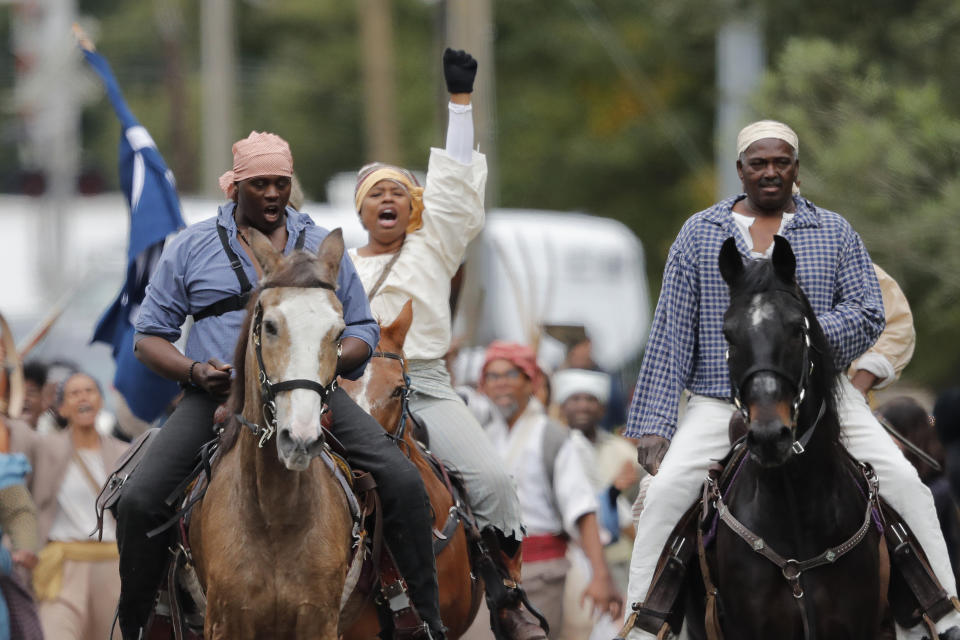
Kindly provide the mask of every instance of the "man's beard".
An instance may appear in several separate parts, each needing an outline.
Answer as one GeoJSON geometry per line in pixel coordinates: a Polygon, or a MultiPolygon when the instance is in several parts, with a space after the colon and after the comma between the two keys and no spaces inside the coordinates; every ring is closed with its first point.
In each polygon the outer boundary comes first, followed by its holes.
{"type": "Polygon", "coordinates": [[[519,404],[515,399],[511,398],[508,402],[496,402],[495,405],[501,416],[508,422],[516,416],[519,411],[519,404]]]}

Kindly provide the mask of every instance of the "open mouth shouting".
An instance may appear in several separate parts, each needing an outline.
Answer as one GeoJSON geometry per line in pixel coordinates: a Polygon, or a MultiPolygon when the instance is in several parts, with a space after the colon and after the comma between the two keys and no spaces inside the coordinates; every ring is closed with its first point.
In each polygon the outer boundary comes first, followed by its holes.
{"type": "Polygon", "coordinates": [[[391,229],[396,226],[398,218],[398,214],[396,209],[392,207],[385,207],[378,212],[378,222],[381,227],[387,229],[391,229]]]}
{"type": "Polygon", "coordinates": [[[86,402],[84,402],[77,405],[76,414],[78,416],[82,416],[86,417],[97,413],[93,404],[86,402]]]}

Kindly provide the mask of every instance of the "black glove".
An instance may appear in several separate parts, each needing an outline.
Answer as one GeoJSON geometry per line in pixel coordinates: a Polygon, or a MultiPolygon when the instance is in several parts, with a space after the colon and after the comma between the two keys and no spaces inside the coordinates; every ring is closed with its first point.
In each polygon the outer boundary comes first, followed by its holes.
{"type": "Polygon", "coordinates": [[[444,75],[448,91],[452,94],[463,93],[472,93],[477,69],[477,62],[470,54],[462,50],[453,50],[446,47],[443,56],[444,75]]]}

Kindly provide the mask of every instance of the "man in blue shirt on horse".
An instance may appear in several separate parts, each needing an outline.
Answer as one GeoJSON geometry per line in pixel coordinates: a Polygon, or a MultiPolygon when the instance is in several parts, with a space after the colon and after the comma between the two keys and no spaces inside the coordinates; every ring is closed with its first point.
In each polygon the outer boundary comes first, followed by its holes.
{"type": "MultiPolygon", "coordinates": [[[[732,236],[742,256],[757,259],[770,258],[775,234],[787,238],[797,258],[797,280],[813,307],[841,371],[873,344],[885,326],[883,303],[871,260],[860,238],[845,219],[804,199],[796,189],[799,168],[797,135],[786,125],[775,121],[760,121],[745,127],[738,136],[738,171],[745,191],[694,215],[685,223],[668,254],[661,293],[628,418],[626,436],[639,438],[638,461],[655,477],[646,494],[645,506],[637,525],[627,598],[637,613],[627,639],[654,638],[665,620],[644,606],[662,586],[653,579],[661,553],[675,525],[699,495],[709,465],[729,450],[728,424],[732,414],[730,380],[724,355],[728,346],[722,332],[723,316],[729,302],[728,288],[717,266],[722,243],[732,236]],[[679,398],[684,389],[691,394],[683,418],[678,421],[679,398]]],[[[857,459],[871,463],[879,476],[882,495],[909,526],[927,556],[937,580],[948,595],[957,591],[931,494],[874,417],[863,396],[842,375],[839,414],[847,449],[857,459]]],[[[960,637],[960,614],[953,608],[935,623],[941,637],[960,637]]]]}
{"type": "MultiPolygon", "coordinates": [[[[159,374],[182,384],[185,394],[153,442],[148,453],[128,482],[118,505],[118,537],[122,586],[119,613],[123,640],[141,638],[167,561],[171,530],[150,539],[147,532],[163,524],[173,513],[163,502],[195,465],[198,449],[213,437],[214,412],[230,391],[232,355],[245,317],[246,303],[262,272],[249,244],[251,228],[262,232],[284,255],[300,248],[314,252],[328,232],[314,224],[310,217],[288,206],[294,163],[287,142],[274,134],[254,132],[233,146],[234,166],[219,181],[229,201],[220,207],[217,216],[188,227],[167,245],[152,276],[136,324],[135,349],[138,357],[159,374]],[[184,355],[173,345],[187,316],[194,318],[184,355]]],[[[332,432],[347,450],[349,462],[374,476],[383,507],[384,536],[407,583],[416,609],[429,628],[422,637],[443,638],[432,540],[430,504],[418,471],[375,421],[339,389],[331,395],[332,432]]],[[[345,326],[337,373],[353,380],[359,377],[379,339],[379,328],[370,311],[366,294],[350,259],[345,255],[339,267],[336,295],[342,304],[345,326]]]]}

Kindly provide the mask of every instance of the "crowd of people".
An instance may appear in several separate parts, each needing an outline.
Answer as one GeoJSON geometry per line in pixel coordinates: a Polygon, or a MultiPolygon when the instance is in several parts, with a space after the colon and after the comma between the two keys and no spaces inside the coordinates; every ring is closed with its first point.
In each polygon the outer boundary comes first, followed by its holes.
{"type": "MultiPolygon", "coordinates": [[[[731,409],[722,321],[726,291],[716,265],[720,243],[733,236],[744,259],[767,259],[779,234],[792,242],[800,280],[841,368],[846,369],[839,406],[848,449],[876,468],[886,498],[903,514],[946,594],[955,595],[960,535],[956,496],[960,487],[960,390],[945,391],[930,413],[912,398],[895,398],[872,411],[872,395],[895,381],[912,356],[915,337],[908,302],[893,279],[871,262],[864,244],[845,220],[799,196],[799,140],[782,122],[760,121],[741,131],[736,162],[745,192],[691,217],[670,251],[647,351],[629,407],[617,378],[594,364],[586,332],[567,342],[567,358],[556,371],[545,371],[532,345],[498,341],[487,346],[475,387],[456,383],[447,367],[451,341],[451,281],[484,221],[485,158],[474,149],[471,97],[477,64],[468,53],[448,50],[442,62],[450,96],[446,145],[431,151],[425,187],[407,169],[377,162],[359,169],[354,201],[369,242],[343,256],[336,289],[344,320],[337,371],[343,378],[358,379],[379,341],[378,321],[391,322],[411,300],[414,317],[403,346],[411,385],[410,410],[429,435],[431,451],[461,478],[482,538],[491,551],[484,577],[505,585],[490,592],[466,638],[491,638],[491,624],[508,638],[656,638],[665,620],[643,607],[658,586],[656,568],[672,527],[696,498],[708,463],[725,454],[731,409]]],[[[315,251],[329,232],[290,204],[294,173],[291,146],[278,135],[254,132],[233,146],[233,167],[219,181],[226,200],[213,217],[178,234],[163,251],[136,321],[135,351],[143,363],[184,389],[119,502],[117,522],[108,515],[99,535],[94,501],[128,439],[106,412],[100,382],[69,362],[26,363],[22,416],[3,416],[0,445],[0,638],[142,638],[148,626],[173,532],[148,538],[147,532],[168,520],[175,510],[165,500],[193,468],[198,449],[215,436],[214,413],[231,391],[233,351],[243,325],[246,303],[263,274],[250,240],[259,233],[279,252],[315,251]],[[190,316],[194,321],[183,352],[173,345],[190,316]]],[[[375,421],[341,389],[328,398],[333,415],[329,429],[346,449],[348,462],[378,478],[385,536],[425,628],[422,637],[446,638],[439,605],[429,501],[416,469],[375,421]]],[[[934,621],[942,639],[960,636],[960,614],[952,610],[934,621]]]]}

